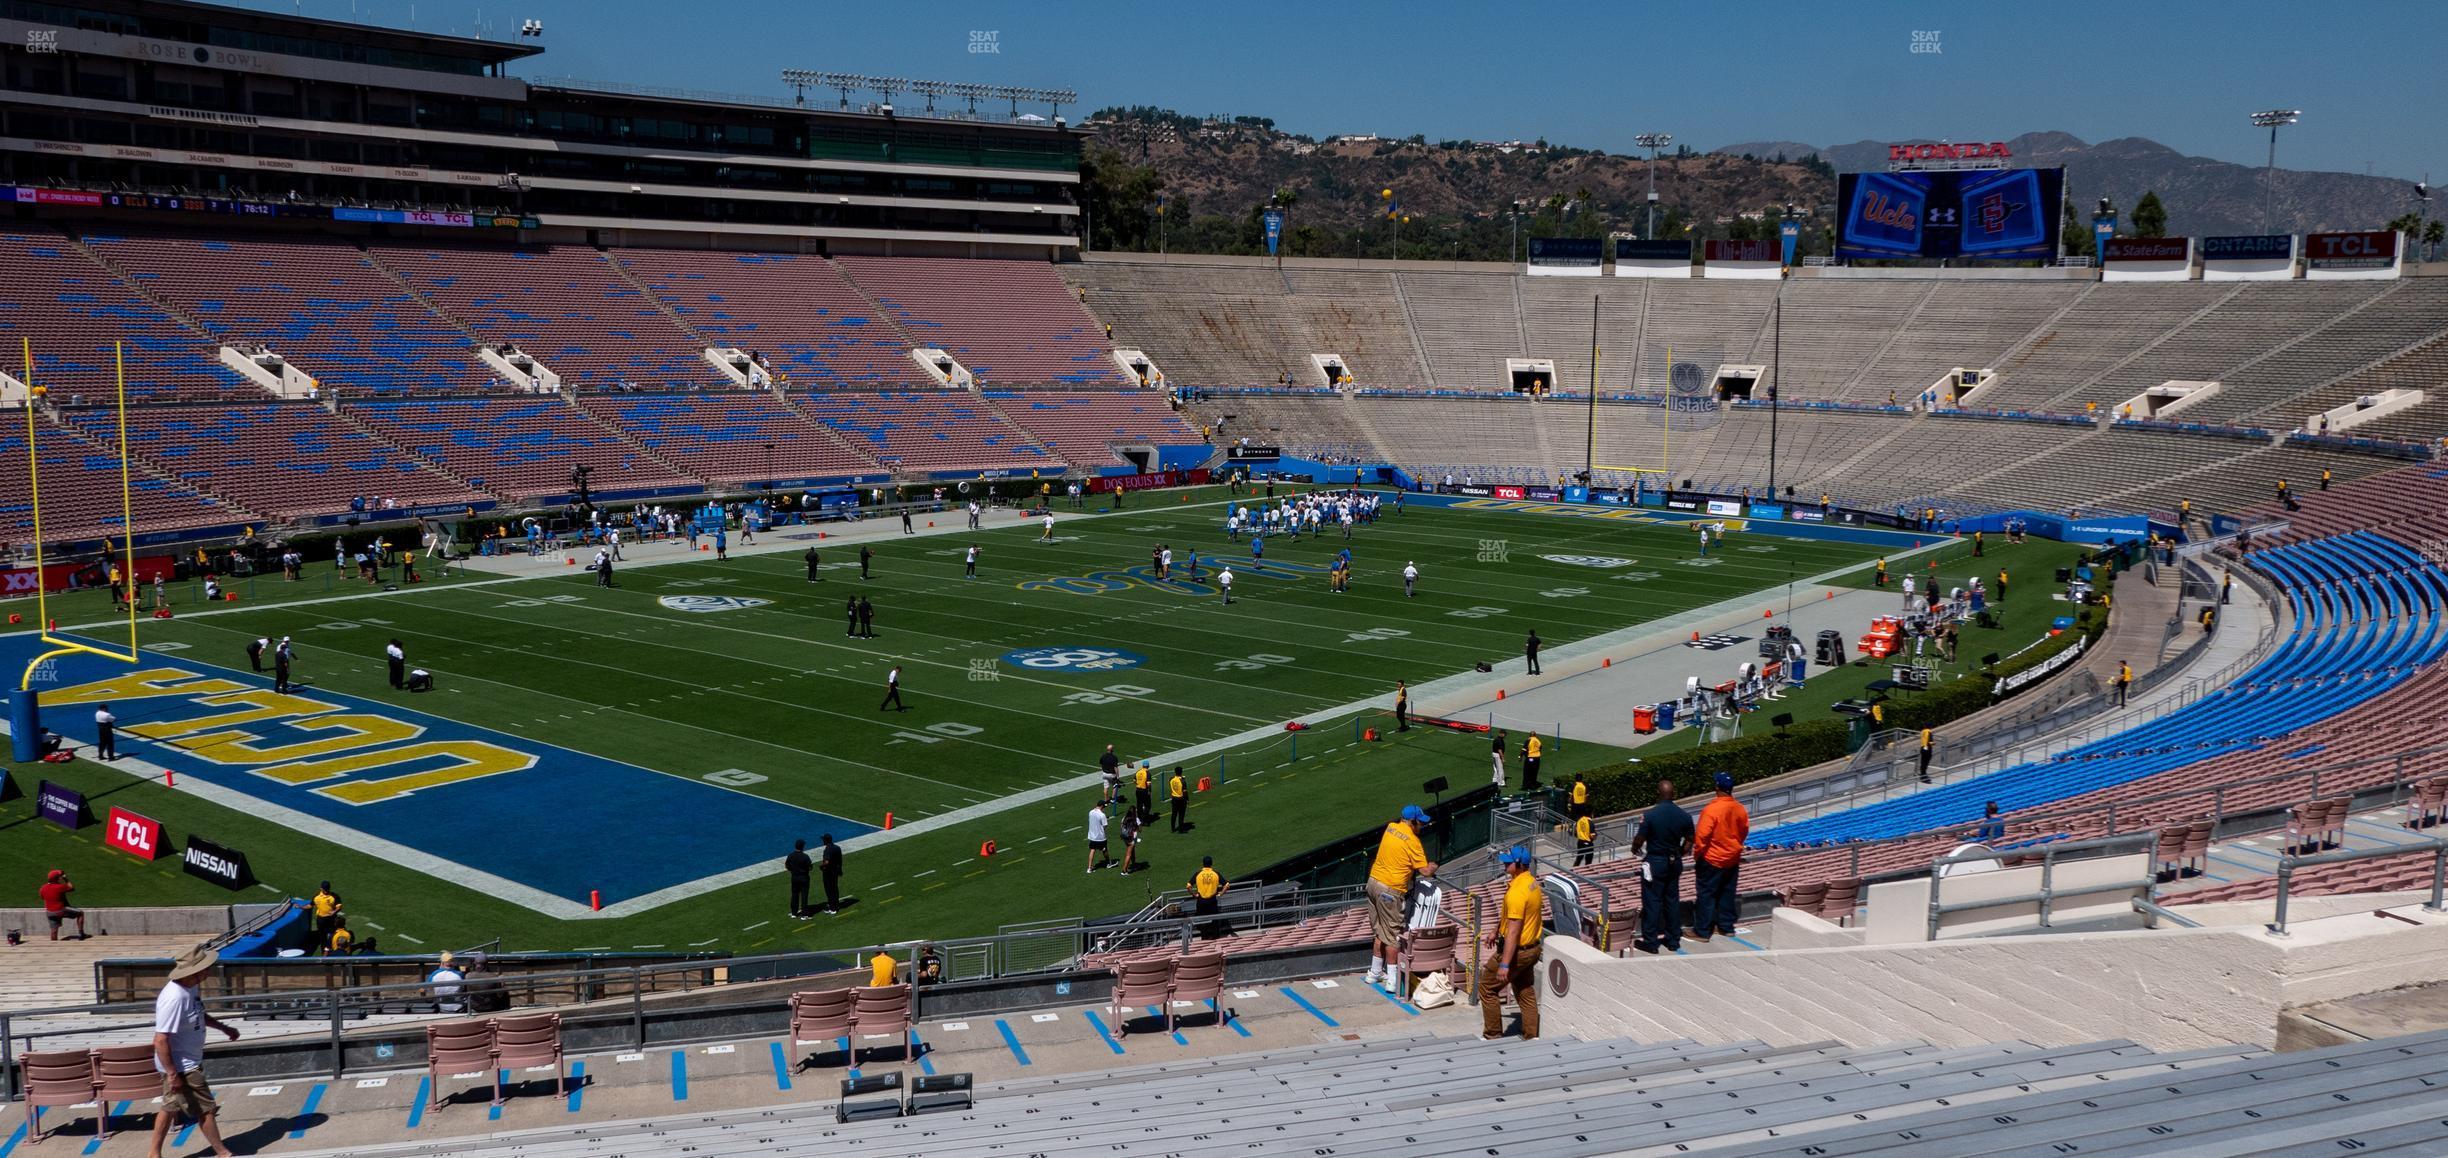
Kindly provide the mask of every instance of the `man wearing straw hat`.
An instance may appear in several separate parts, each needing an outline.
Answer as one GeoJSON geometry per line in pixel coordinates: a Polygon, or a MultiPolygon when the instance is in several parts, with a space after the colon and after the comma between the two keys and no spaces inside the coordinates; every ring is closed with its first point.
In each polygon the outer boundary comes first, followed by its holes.
{"type": "Polygon", "coordinates": [[[217,1126],[218,1106],[202,1070],[205,1029],[218,1029],[234,1042],[240,1036],[234,1028],[207,1014],[195,990],[217,961],[217,952],[199,946],[178,957],[156,1002],[153,1045],[155,1067],[162,1076],[162,1110],[156,1115],[147,1158],[160,1158],[173,1118],[184,1115],[194,1118],[215,1154],[226,1156],[232,1153],[224,1144],[217,1126]]]}

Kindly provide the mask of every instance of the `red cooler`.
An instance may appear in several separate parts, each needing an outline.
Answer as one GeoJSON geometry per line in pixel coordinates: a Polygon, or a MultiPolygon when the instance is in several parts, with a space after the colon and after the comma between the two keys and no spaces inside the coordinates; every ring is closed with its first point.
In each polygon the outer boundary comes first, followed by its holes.
{"type": "Polygon", "coordinates": [[[1656,732],[1656,711],[1652,705],[1636,705],[1633,710],[1633,720],[1636,733],[1649,734],[1656,732]]]}

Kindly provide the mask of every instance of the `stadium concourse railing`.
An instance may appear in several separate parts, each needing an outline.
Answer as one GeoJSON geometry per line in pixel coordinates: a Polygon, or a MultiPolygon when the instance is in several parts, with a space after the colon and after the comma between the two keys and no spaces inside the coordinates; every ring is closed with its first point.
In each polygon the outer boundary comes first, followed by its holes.
{"type": "Polygon", "coordinates": [[[2275,873],[2276,889],[2272,921],[2265,926],[2272,936],[2287,937],[2289,901],[2295,872],[2302,869],[2370,860],[2429,854],[2433,861],[2430,897],[2424,909],[2432,913],[2448,913],[2448,839],[2430,836],[2420,836],[2411,841],[2382,847],[2340,850],[2300,856],[2283,856],[2275,873]]]}
{"type": "MultiPolygon", "coordinates": [[[[1982,730],[1981,735],[1947,745],[1943,750],[1950,757],[1975,757],[1932,764],[1930,786],[1919,783],[1915,732],[1895,728],[1876,734],[1856,752],[1846,768],[1821,779],[1760,793],[1751,803],[1754,826],[1762,828],[1807,819],[1911,794],[1931,786],[1993,773],[2027,760],[2021,753],[2031,742],[2043,740],[2056,747],[2080,746],[2133,727],[2133,721],[2113,714],[2112,693],[2086,671],[2079,677],[2090,685],[2077,699],[2041,703],[1982,730]]],[[[2211,639],[2203,635],[2168,662],[2136,678],[2128,698],[2145,697],[2174,680],[2185,681],[2162,710],[2179,710],[2222,688],[2264,658],[2276,641],[2278,624],[2272,619],[2259,623],[2254,645],[2206,676],[2186,674],[2211,639]]],[[[2265,581],[2247,572],[2245,579],[2259,590],[2265,581]]]]}
{"type": "MultiPolygon", "coordinates": [[[[1084,946],[1079,928],[1058,928],[885,945],[532,973],[490,974],[517,1009],[582,1009],[628,1026],[604,1047],[623,1043],[636,1048],[679,1039],[712,1016],[707,1009],[666,1005],[672,999],[737,992],[748,1001],[775,984],[832,978],[848,984],[865,975],[862,963],[880,951],[893,950],[908,964],[921,947],[931,947],[945,966],[944,983],[995,980],[1075,968],[1084,946]]],[[[352,1050],[349,1030],[389,1031],[468,1016],[425,980],[260,993],[208,993],[200,995],[206,1011],[227,1019],[324,1022],[328,1054],[318,1071],[342,1078],[351,1067],[395,1069],[404,1063],[389,1044],[352,1050]]],[[[0,1092],[13,1097],[21,1086],[16,1059],[53,1039],[124,1033],[132,1044],[152,1033],[152,996],[135,1000],[0,1011],[0,1092]]],[[[1185,919],[1144,923],[1137,935],[1188,945],[1208,922],[1185,919]]],[[[1304,902],[1313,915],[1343,906],[1304,902]]],[[[245,1050],[251,1043],[244,1039],[230,1049],[245,1050]]]]}

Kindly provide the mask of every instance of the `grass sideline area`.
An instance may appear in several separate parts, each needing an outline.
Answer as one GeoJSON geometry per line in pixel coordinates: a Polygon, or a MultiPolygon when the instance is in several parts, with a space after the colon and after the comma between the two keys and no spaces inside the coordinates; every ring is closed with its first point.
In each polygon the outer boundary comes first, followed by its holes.
{"type": "MultiPolygon", "coordinates": [[[[146,648],[202,678],[261,686],[240,649],[257,634],[298,639],[300,695],[428,715],[509,746],[564,751],[862,825],[936,823],[849,854],[844,916],[790,921],[780,876],[713,883],[678,900],[622,917],[561,919],[373,853],[348,836],[306,833],[236,802],[200,798],[184,770],[177,791],[92,762],[16,767],[21,788],[40,775],[163,822],[173,845],[191,832],[247,852],[258,878],[277,892],[301,896],[329,877],[386,949],[429,950],[504,937],[513,949],[810,948],[986,932],[1008,922],[1131,911],[1214,855],[1228,876],[1373,827],[1436,775],[1466,787],[1485,774],[1485,739],[1425,728],[1362,745],[1348,716],[1301,733],[1296,761],[1282,721],[1365,701],[1382,714],[1397,678],[1414,683],[1517,657],[1529,627],[1557,646],[1873,557],[1863,544],[1737,535],[1698,567],[1689,530],[1673,525],[1416,507],[1355,531],[1352,591],[1329,593],[1322,570],[1342,539],[1268,540],[1264,574],[1235,546],[1236,603],[1146,573],[1154,543],[1209,558],[1226,548],[1214,492],[1132,496],[1125,511],[1094,519],[1058,513],[1056,542],[1039,544],[1040,526],[1002,513],[986,530],[875,539],[875,576],[861,583],[854,552],[824,540],[823,583],[809,582],[799,550],[619,570],[610,590],[577,573],[530,579],[456,579],[363,598],[281,592],[275,577],[235,605],[142,624],[146,648]],[[1224,750],[1184,764],[1217,783],[1192,799],[1189,836],[1153,825],[1141,848],[1151,872],[1087,874],[1080,826],[1095,790],[1070,788],[1109,741],[1126,760],[1215,744],[1224,750]],[[440,677],[442,691],[412,698],[389,689],[378,653],[391,636],[440,677]],[[844,636],[841,598],[854,588],[877,603],[875,640],[844,636]],[[903,664],[909,712],[877,712],[884,671],[903,664]],[[1020,659],[1108,652],[1114,666],[1032,668],[1020,659]],[[1410,560],[1423,572],[1418,598],[1405,599],[1397,572],[1410,560]],[[963,578],[962,555],[972,541],[983,549],[979,579],[963,578]],[[671,601],[740,601],[714,610],[675,610],[671,601]]],[[[0,879],[38,882],[46,868],[69,868],[89,905],[229,902],[233,894],[101,848],[96,827],[70,833],[34,819],[28,798],[0,805],[0,879]]],[[[623,799],[523,790],[524,772],[485,777],[364,803],[369,828],[389,809],[419,809],[383,833],[451,859],[515,855],[453,834],[454,815],[506,810],[526,824],[578,830],[622,820],[623,799]]],[[[747,860],[766,872],[814,822],[788,829],[686,834],[713,872],[747,860]]],[[[195,777],[290,805],[324,782],[283,784],[254,769],[195,777]]],[[[1545,778],[1621,760],[1623,752],[1575,740],[1567,728],[1545,778]]],[[[172,742],[129,734],[152,719],[141,700],[120,704],[123,755],[142,758],[172,742]]],[[[640,544],[631,559],[680,556],[676,545],[640,544]]]]}

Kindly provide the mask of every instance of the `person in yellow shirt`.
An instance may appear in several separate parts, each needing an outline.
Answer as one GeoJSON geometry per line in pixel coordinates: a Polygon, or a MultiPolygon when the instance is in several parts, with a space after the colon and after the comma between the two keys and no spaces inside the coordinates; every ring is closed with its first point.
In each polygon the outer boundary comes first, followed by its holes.
{"type": "Polygon", "coordinates": [[[1527,738],[1523,747],[1524,791],[1531,793],[1539,792],[1539,776],[1543,747],[1541,739],[1534,731],[1527,738]]]}
{"type": "Polygon", "coordinates": [[[347,955],[353,952],[354,936],[347,927],[345,917],[334,917],[335,924],[323,947],[324,955],[335,956],[347,955]]]}
{"type": "Polygon", "coordinates": [[[1594,827],[1592,818],[1585,814],[1576,817],[1573,824],[1573,829],[1576,840],[1575,866],[1585,866],[1594,863],[1594,827]]]}
{"type": "Polygon", "coordinates": [[[1532,869],[1528,849],[1517,844],[1499,856],[1510,877],[1502,899],[1500,927],[1484,939],[1491,953],[1483,962],[1480,995],[1484,1041],[1502,1038],[1501,1004],[1506,991],[1510,990],[1520,1011],[1521,1036],[1525,1041],[1537,1039],[1539,1026],[1536,984],[1545,917],[1543,891],[1532,869]]]}
{"type": "Polygon", "coordinates": [[[1152,794],[1153,778],[1148,764],[1143,761],[1135,770],[1133,780],[1135,795],[1135,809],[1143,824],[1153,820],[1152,794]]]}
{"type": "Polygon", "coordinates": [[[1219,911],[1219,899],[1229,886],[1213,866],[1212,855],[1202,857],[1202,866],[1189,882],[1189,888],[1194,900],[1194,916],[1215,916],[1219,911]]]}
{"type": "Polygon", "coordinates": [[[871,987],[886,987],[894,984],[898,962],[886,951],[880,949],[871,957],[871,987]]]}
{"type": "Polygon", "coordinates": [[[1190,830],[1187,821],[1187,787],[1184,769],[1177,764],[1168,781],[1167,787],[1171,810],[1170,831],[1184,834],[1190,830]]]}
{"type": "Polygon", "coordinates": [[[328,945],[341,917],[345,904],[337,895],[330,881],[321,881],[310,902],[312,919],[318,945],[328,945]]]}
{"type": "Polygon", "coordinates": [[[1569,815],[1576,817],[1590,816],[1589,791],[1585,772],[1576,772],[1570,790],[1569,815]]]}
{"type": "Polygon", "coordinates": [[[1434,876],[1439,866],[1427,859],[1418,833],[1429,823],[1429,814],[1417,805],[1405,806],[1399,818],[1386,826],[1364,887],[1370,905],[1373,945],[1367,981],[1374,986],[1393,979],[1392,961],[1396,958],[1396,944],[1404,925],[1405,897],[1418,875],[1434,876]]]}
{"type": "Polygon", "coordinates": [[[1918,743],[1918,770],[1921,783],[1926,784],[1931,782],[1929,771],[1934,753],[1934,730],[1928,726],[1919,730],[1918,743]]]}

